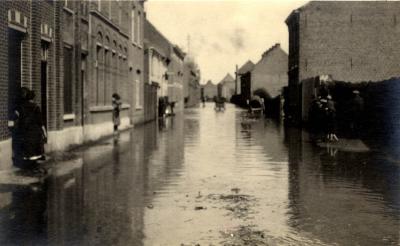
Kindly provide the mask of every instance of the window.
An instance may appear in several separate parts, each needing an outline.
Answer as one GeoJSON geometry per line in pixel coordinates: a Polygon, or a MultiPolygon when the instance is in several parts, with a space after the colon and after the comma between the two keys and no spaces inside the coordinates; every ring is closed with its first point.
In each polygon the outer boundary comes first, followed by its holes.
{"type": "Polygon", "coordinates": [[[109,76],[111,71],[109,65],[110,67],[110,63],[109,60],[110,54],[109,50],[105,49],[104,60],[104,104],[107,105],[111,105],[111,95],[109,95],[109,93],[112,89],[111,88],[112,86],[110,82],[110,76],[109,76]]]}
{"type": "Polygon", "coordinates": [[[99,69],[100,64],[99,64],[101,60],[101,47],[99,46],[97,46],[96,53],[96,80],[95,89],[96,93],[95,100],[95,105],[99,105],[100,103],[100,99],[99,97],[100,91],[99,87],[100,89],[100,67],[99,69]]]}
{"type": "Polygon", "coordinates": [[[156,58],[154,54],[152,55],[151,56],[151,74],[152,76],[156,76],[155,69],[156,71],[156,58]]]}
{"type": "Polygon", "coordinates": [[[64,114],[72,114],[73,112],[73,98],[72,91],[73,93],[72,82],[72,49],[67,47],[64,47],[64,97],[64,114]]]}
{"type": "Polygon", "coordinates": [[[135,87],[136,85],[135,91],[136,95],[135,96],[135,102],[136,108],[140,109],[141,107],[142,109],[140,94],[141,96],[140,89],[140,84],[139,80],[135,80],[135,87]]]}
{"type": "Polygon", "coordinates": [[[85,1],[81,1],[80,4],[81,12],[83,16],[87,16],[88,14],[87,3],[85,1]]]}
{"type": "Polygon", "coordinates": [[[136,43],[137,38],[136,35],[136,20],[135,9],[133,9],[132,12],[132,16],[131,31],[132,43],[136,43]]]}
{"type": "Polygon", "coordinates": [[[141,15],[139,11],[137,18],[137,23],[136,21],[137,25],[136,30],[137,32],[136,37],[137,39],[136,38],[136,43],[138,44],[140,43],[141,33],[140,22],[141,24],[141,15]]]}

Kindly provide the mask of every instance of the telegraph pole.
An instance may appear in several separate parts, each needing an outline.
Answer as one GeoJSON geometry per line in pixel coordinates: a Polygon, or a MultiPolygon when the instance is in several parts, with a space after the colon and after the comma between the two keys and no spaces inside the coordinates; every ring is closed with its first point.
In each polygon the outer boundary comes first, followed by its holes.
{"type": "Polygon", "coordinates": [[[239,94],[238,93],[238,66],[236,63],[235,72],[235,95],[239,94]]]}

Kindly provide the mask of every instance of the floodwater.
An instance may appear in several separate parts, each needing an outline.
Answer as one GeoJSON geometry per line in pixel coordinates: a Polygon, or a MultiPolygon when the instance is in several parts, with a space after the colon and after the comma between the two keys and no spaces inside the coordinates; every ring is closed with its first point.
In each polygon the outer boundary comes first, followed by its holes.
{"type": "Polygon", "coordinates": [[[229,104],[225,112],[215,112],[211,103],[204,108],[189,109],[162,124],[152,123],[121,133],[118,142],[111,138],[93,145],[60,155],[49,172],[49,176],[32,185],[0,185],[0,245],[399,245],[400,205],[400,164],[383,153],[374,151],[358,152],[335,148],[331,146],[321,147],[312,145],[308,140],[306,133],[296,129],[286,129],[276,122],[267,120],[249,121],[241,117],[242,112],[229,104]]]}

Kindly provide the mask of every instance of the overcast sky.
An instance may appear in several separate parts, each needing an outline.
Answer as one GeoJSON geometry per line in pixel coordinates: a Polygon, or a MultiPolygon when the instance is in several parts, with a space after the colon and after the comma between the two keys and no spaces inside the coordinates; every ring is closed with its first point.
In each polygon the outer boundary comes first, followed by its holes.
{"type": "Polygon", "coordinates": [[[217,84],[228,72],[234,75],[235,64],[242,65],[249,59],[255,63],[260,59],[263,52],[276,43],[281,43],[282,48],[288,52],[288,32],[285,20],[292,10],[304,5],[307,1],[301,0],[218,0],[211,1],[197,0],[150,0],[145,3],[148,18],[157,28],[166,37],[172,42],[180,46],[184,51],[188,51],[188,36],[190,36],[190,50],[200,67],[202,76],[202,83],[210,79],[217,84]]]}

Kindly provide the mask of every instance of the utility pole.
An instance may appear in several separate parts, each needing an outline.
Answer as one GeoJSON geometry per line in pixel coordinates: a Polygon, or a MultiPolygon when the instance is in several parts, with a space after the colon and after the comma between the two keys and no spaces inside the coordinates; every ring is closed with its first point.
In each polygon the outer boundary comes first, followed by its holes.
{"type": "Polygon", "coordinates": [[[235,95],[239,94],[238,93],[238,66],[236,63],[235,72],[235,95]]]}
{"type": "Polygon", "coordinates": [[[188,35],[187,38],[187,44],[188,54],[190,54],[190,40],[191,42],[190,38],[191,40],[190,35],[188,35]]]}

